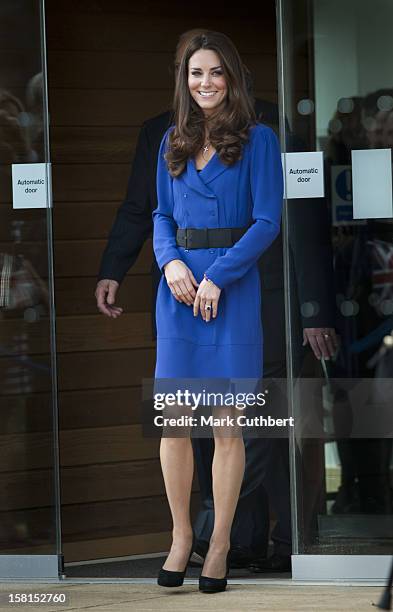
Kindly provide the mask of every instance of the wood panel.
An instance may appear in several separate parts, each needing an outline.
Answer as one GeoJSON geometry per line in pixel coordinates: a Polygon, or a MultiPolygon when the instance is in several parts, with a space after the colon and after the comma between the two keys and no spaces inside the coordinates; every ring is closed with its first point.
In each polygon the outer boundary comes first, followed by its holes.
{"type": "MultiPolygon", "coordinates": [[[[93,560],[110,557],[109,558],[152,553],[166,551],[170,549],[171,531],[165,532],[155,532],[147,534],[142,534],[130,536],[120,536],[113,538],[108,538],[78,541],[78,540],[65,542],[62,548],[62,551],[67,562],[93,560]]],[[[50,543],[37,544],[27,544],[25,540],[20,546],[12,548],[5,548],[1,550],[2,554],[21,554],[21,550],[25,554],[53,554],[54,550],[53,544],[54,534],[50,534],[50,538],[47,536],[44,541],[50,541],[50,543]]]]}
{"type": "MultiPolygon", "coordinates": [[[[101,240],[79,241],[70,240],[68,241],[58,241],[55,245],[56,271],[58,277],[92,276],[98,273],[99,263],[106,244],[106,240],[101,240]]],[[[153,253],[151,240],[147,240],[137,260],[132,269],[132,274],[146,274],[150,272],[153,259],[153,253]]]]}
{"type": "MultiPolygon", "coordinates": [[[[105,351],[113,349],[143,348],[156,346],[152,339],[150,313],[124,313],[116,319],[106,317],[101,314],[91,315],[57,317],[57,353],[81,351],[105,351]]],[[[46,354],[49,349],[49,327],[47,319],[43,319],[33,324],[16,320],[10,320],[0,321],[0,336],[5,346],[14,346],[13,355],[22,355],[28,352],[35,355],[46,354]],[[24,332],[27,335],[23,344],[17,345],[14,340],[15,336],[24,332]]]]}
{"type": "MultiPolygon", "coordinates": [[[[63,518],[63,533],[66,540],[75,533],[77,525],[77,534],[80,539],[99,536],[114,537],[122,534],[129,535],[159,531],[167,531],[171,525],[171,517],[167,500],[159,497],[145,497],[145,498],[121,500],[88,504],[82,506],[76,505],[65,506],[63,518]],[[110,517],[110,524],[107,518],[110,517]]],[[[200,502],[198,492],[193,492],[191,496],[191,506],[192,512],[196,510],[200,502]]]]}
{"type": "MultiPolygon", "coordinates": [[[[153,94],[147,95],[139,90],[133,90],[67,89],[52,89],[50,103],[51,122],[52,126],[79,126],[83,127],[94,126],[105,126],[109,124],[113,126],[139,126],[146,119],[160,114],[170,108],[172,103],[172,89],[155,89],[153,94]]],[[[276,95],[274,88],[265,86],[263,90],[256,90],[255,95],[262,99],[275,101],[276,95]]]]}
{"type": "MultiPolygon", "coordinates": [[[[62,466],[66,467],[79,465],[152,459],[157,457],[159,440],[154,438],[143,438],[142,427],[138,425],[129,425],[98,427],[92,427],[84,429],[71,429],[60,432],[60,441],[62,466]]],[[[16,470],[22,470],[47,468],[53,463],[52,448],[52,431],[34,433],[10,434],[0,436],[0,472],[6,472],[16,470]]]]}
{"type": "MultiPolygon", "coordinates": [[[[68,541],[64,542],[63,551],[64,557],[68,562],[109,558],[169,551],[172,537],[170,530],[163,532],[159,532],[155,531],[151,533],[128,536],[120,536],[112,538],[97,539],[80,541],[68,541]]],[[[65,571],[67,575],[67,568],[65,571]]]]}
{"type": "Polygon", "coordinates": [[[123,164],[58,164],[53,167],[54,205],[58,202],[94,202],[121,201],[125,195],[130,169],[130,165],[127,159],[123,164]]]}
{"type": "Polygon", "coordinates": [[[52,159],[53,163],[124,163],[124,160],[133,158],[139,127],[120,126],[98,126],[61,127],[51,126],[52,159]],[[75,150],[75,139],[79,141],[79,148],[75,150]]]}
{"type": "Polygon", "coordinates": [[[59,404],[60,422],[62,431],[73,429],[77,426],[81,428],[98,427],[106,428],[116,425],[131,425],[140,422],[141,414],[141,401],[142,387],[138,385],[133,387],[112,387],[105,389],[94,389],[71,391],[62,391],[59,395],[59,404]],[[79,407],[83,405],[83,412],[79,407]]]}
{"type": "MultiPolygon", "coordinates": [[[[183,17],[195,17],[195,9],[193,5],[184,4],[179,0],[175,0],[167,5],[163,9],[161,0],[147,0],[143,3],[130,2],[129,0],[116,0],[116,3],[108,4],[107,0],[69,0],[66,2],[63,0],[56,2],[49,0],[47,10],[49,17],[54,14],[61,14],[64,18],[67,14],[76,15],[88,13],[89,15],[96,14],[103,15],[106,19],[109,14],[116,12],[123,14],[124,16],[133,15],[149,15],[151,19],[158,18],[162,15],[180,18],[183,17]]],[[[245,19],[250,20],[250,6],[246,3],[240,5],[236,2],[219,0],[209,8],[209,15],[212,17],[221,17],[230,10],[236,8],[236,18],[240,20],[245,19]]],[[[274,21],[275,17],[275,4],[267,1],[253,7],[252,15],[255,17],[262,17],[268,22],[274,21]]]]}
{"type": "MultiPolygon", "coordinates": [[[[166,90],[173,91],[172,65],[173,61],[173,53],[163,52],[162,53],[141,51],[107,51],[98,58],[95,51],[51,50],[48,57],[48,68],[51,75],[51,89],[100,89],[104,81],[106,90],[126,89],[147,92],[151,90],[154,96],[157,90],[166,90]],[[125,65],[130,67],[129,78],[125,82],[124,71],[125,65]]],[[[242,60],[252,73],[255,89],[263,90],[269,83],[269,89],[277,89],[276,53],[258,53],[242,53],[242,60]]]]}
{"type": "MultiPolygon", "coordinates": [[[[147,461],[134,461],[111,464],[104,464],[62,468],[62,491],[64,504],[89,503],[100,501],[115,500],[146,497],[164,494],[164,486],[160,464],[158,459],[152,459],[147,461]]],[[[193,489],[196,489],[196,479],[194,479],[193,489]]]]}
{"type": "Polygon", "coordinates": [[[51,90],[50,104],[51,124],[55,126],[128,126],[139,126],[146,118],[158,115],[170,108],[172,100],[172,87],[165,89],[154,89],[154,95],[146,95],[145,91],[124,89],[115,91],[108,89],[59,89],[55,88],[51,90]]]}
{"type": "MultiPolygon", "coordinates": [[[[261,9],[260,19],[256,18],[254,10],[247,6],[247,15],[242,18],[238,15],[239,3],[231,16],[225,8],[218,17],[208,16],[199,17],[194,14],[188,18],[183,14],[185,3],[173,2],[173,8],[177,7],[176,14],[169,16],[167,12],[149,13],[142,15],[111,12],[106,14],[89,12],[68,13],[60,12],[52,5],[48,9],[48,28],[47,41],[49,53],[54,50],[63,50],[112,51],[117,50],[139,52],[143,51],[173,54],[179,35],[183,32],[192,28],[207,27],[213,30],[225,32],[236,44],[240,53],[272,53],[276,50],[275,31],[275,21],[268,18],[270,12],[266,2],[261,9]]],[[[129,72],[125,72],[125,82],[132,78],[131,66],[129,72]]]]}
{"type": "MultiPolygon", "coordinates": [[[[130,164],[128,158],[121,164],[64,164],[54,165],[52,169],[53,183],[53,196],[54,206],[59,202],[81,202],[85,201],[98,202],[117,201],[119,205],[125,194],[130,170],[130,164]]],[[[5,206],[7,210],[12,210],[12,185],[10,172],[8,168],[0,165],[0,206],[5,206]]],[[[47,210],[43,209],[35,211],[37,219],[45,219],[47,210]]],[[[23,219],[25,211],[14,211],[15,217],[23,219]]]]}
{"type": "Polygon", "coordinates": [[[150,313],[124,313],[116,319],[106,317],[100,314],[96,315],[90,315],[59,317],[57,323],[57,344],[59,353],[81,351],[109,351],[114,349],[145,348],[155,346],[151,338],[151,320],[150,313]]]}
{"type": "Polygon", "coordinates": [[[135,385],[141,384],[142,378],[154,376],[155,350],[151,349],[144,349],[132,350],[71,353],[60,354],[58,360],[59,370],[58,374],[59,390],[93,389],[135,385]]]}
{"type": "Polygon", "coordinates": [[[90,239],[101,239],[108,235],[118,209],[120,205],[118,201],[109,201],[107,202],[57,202],[54,208],[54,240],[56,241],[69,239],[70,235],[75,239],[85,240],[90,239]],[[78,218],[78,224],[75,224],[75,218],[78,218]]]}
{"type": "MultiPolygon", "coordinates": [[[[117,425],[131,425],[140,422],[140,400],[143,388],[139,385],[134,387],[110,387],[106,389],[94,389],[71,391],[61,391],[58,395],[58,403],[60,426],[62,431],[76,428],[103,427],[117,425]]],[[[47,393],[21,393],[17,395],[1,395],[1,405],[0,434],[44,432],[50,431],[53,427],[52,420],[51,395],[47,393]]]]}
{"type": "MultiPolygon", "coordinates": [[[[93,503],[64,505],[62,513],[62,535],[63,543],[88,540],[101,540],[123,536],[138,535],[169,531],[171,524],[171,519],[168,503],[165,498],[158,496],[93,503]]],[[[27,541],[39,543],[48,538],[48,528],[51,524],[53,509],[48,507],[40,509],[14,510],[3,512],[0,527],[0,545],[1,549],[27,545],[27,541]],[[23,534],[21,529],[12,529],[15,525],[23,526],[23,534]]],[[[191,512],[195,514],[199,504],[199,494],[195,492],[191,496],[191,512]]]]}
{"type": "MultiPolygon", "coordinates": [[[[102,254],[106,245],[106,240],[65,240],[55,242],[54,248],[56,271],[56,278],[67,277],[73,278],[78,277],[91,277],[86,280],[86,289],[91,291],[91,295],[94,296],[97,275],[102,254]]],[[[21,253],[32,263],[38,274],[46,281],[48,273],[47,251],[45,243],[26,241],[17,246],[16,252],[21,253]]],[[[150,273],[153,257],[151,240],[147,240],[132,270],[133,275],[150,273]]],[[[0,251],[12,251],[12,243],[0,243],[0,251]]]]}
{"type": "MultiPolygon", "coordinates": [[[[59,316],[68,315],[76,315],[97,313],[97,308],[94,293],[96,281],[95,277],[67,277],[56,279],[56,312],[59,316]]],[[[150,275],[146,274],[134,275],[131,270],[129,275],[125,277],[118,290],[116,298],[116,304],[124,308],[123,314],[127,312],[147,312],[151,309],[152,289],[152,280],[150,275]]],[[[151,313],[148,318],[151,320],[151,313]]]]}
{"type": "MultiPolygon", "coordinates": [[[[111,464],[81,465],[73,467],[62,467],[61,472],[62,494],[62,504],[80,504],[154,496],[163,496],[164,488],[160,464],[158,458],[148,460],[136,460],[111,464]]],[[[1,511],[54,506],[54,490],[52,484],[52,470],[42,469],[35,470],[7,472],[0,473],[0,489],[7,492],[7,496],[3,496],[1,503],[1,511]]],[[[197,489],[195,480],[194,489],[197,489]]]]}
{"type": "MultiPolygon", "coordinates": [[[[149,349],[138,349],[132,350],[70,353],[58,354],[58,386],[60,391],[65,390],[69,391],[134,386],[140,385],[143,378],[150,378],[154,375],[155,353],[155,348],[149,349]]],[[[0,396],[19,396],[24,392],[29,393],[36,392],[40,393],[49,392],[51,385],[51,360],[49,354],[35,356],[29,355],[28,359],[5,357],[0,357],[0,396]]]]}

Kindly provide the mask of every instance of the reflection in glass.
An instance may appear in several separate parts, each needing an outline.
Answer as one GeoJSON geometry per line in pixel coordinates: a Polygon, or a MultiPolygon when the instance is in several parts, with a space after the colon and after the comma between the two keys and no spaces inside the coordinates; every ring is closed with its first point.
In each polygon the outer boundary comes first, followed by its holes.
{"type": "Polygon", "coordinates": [[[14,210],[12,204],[11,164],[46,162],[45,131],[47,127],[43,94],[43,71],[41,51],[41,3],[31,0],[15,0],[11,2],[0,0],[0,38],[2,42],[0,61],[0,351],[0,436],[2,444],[0,522],[0,554],[56,554],[58,550],[56,470],[54,448],[51,341],[50,274],[48,260],[48,240],[52,248],[48,220],[50,211],[45,209],[14,210]]]}
{"type": "MultiPolygon", "coordinates": [[[[390,86],[392,53],[389,32],[393,17],[393,5],[382,0],[372,4],[365,0],[295,2],[283,1],[285,28],[283,59],[285,75],[284,112],[290,126],[285,131],[286,151],[324,151],[326,197],[307,201],[287,200],[287,230],[294,252],[303,253],[304,265],[289,276],[289,287],[292,381],[296,390],[296,379],[309,377],[319,380],[320,392],[314,406],[315,413],[323,424],[330,441],[306,438],[299,427],[294,439],[295,484],[293,499],[295,509],[294,536],[297,553],[334,554],[390,554],[393,540],[392,461],[392,437],[353,437],[351,433],[357,406],[355,400],[357,387],[367,389],[366,403],[374,420],[389,409],[391,394],[386,392],[388,382],[393,376],[393,256],[393,226],[391,214],[383,218],[354,219],[353,208],[352,152],[393,148],[393,90],[390,86]],[[322,362],[300,347],[301,329],[327,327],[333,317],[333,325],[340,337],[340,347],[335,358],[322,362]],[[301,112],[305,100],[314,100],[314,113],[301,112]],[[320,313],[313,318],[312,303],[319,303],[320,313]],[[347,436],[337,434],[347,427],[347,436]],[[300,297],[300,320],[297,308],[300,297]],[[345,381],[354,386],[351,391],[345,381]]],[[[293,409],[295,418],[301,423],[303,399],[294,392],[293,409]]],[[[378,190],[369,184],[369,208],[378,207],[378,190]]],[[[392,168],[386,168],[386,180],[390,179],[392,168]]]]}

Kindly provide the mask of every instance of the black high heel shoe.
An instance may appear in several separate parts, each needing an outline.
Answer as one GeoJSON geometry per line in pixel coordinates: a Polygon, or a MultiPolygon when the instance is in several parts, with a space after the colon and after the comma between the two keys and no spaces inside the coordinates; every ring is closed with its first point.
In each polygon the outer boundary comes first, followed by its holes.
{"type": "Polygon", "coordinates": [[[161,568],[158,575],[157,580],[158,585],[166,587],[177,587],[182,586],[188,565],[190,561],[191,557],[193,553],[195,542],[195,537],[193,534],[193,539],[190,553],[184,569],[183,571],[174,571],[168,570],[161,568]]]}
{"type": "Polygon", "coordinates": [[[229,570],[229,550],[226,559],[226,575],[222,578],[214,578],[206,576],[200,575],[199,580],[199,591],[206,593],[213,593],[220,592],[225,590],[227,585],[227,577],[229,570]]]}

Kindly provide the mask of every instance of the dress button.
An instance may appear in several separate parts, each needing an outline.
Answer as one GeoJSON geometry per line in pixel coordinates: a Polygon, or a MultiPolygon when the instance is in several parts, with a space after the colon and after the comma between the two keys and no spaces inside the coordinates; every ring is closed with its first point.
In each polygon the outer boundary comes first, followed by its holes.
{"type": "Polygon", "coordinates": [[[184,198],[187,198],[187,193],[184,193],[184,198]]]}
{"type": "Polygon", "coordinates": [[[209,253],[212,254],[214,254],[214,250],[213,249],[209,249],[209,253]]]}

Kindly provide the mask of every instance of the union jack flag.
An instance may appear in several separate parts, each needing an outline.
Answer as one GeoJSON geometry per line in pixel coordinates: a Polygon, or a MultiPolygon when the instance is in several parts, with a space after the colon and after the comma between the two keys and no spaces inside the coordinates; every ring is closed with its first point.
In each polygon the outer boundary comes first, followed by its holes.
{"type": "Polygon", "coordinates": [[[367,241],[367,245],[369,250],[372,268],[371,273],[374,298],[373,303],[379,313],[383,315],[388,314],[382,304],[393,300],[393,243],[381,240],[375,239],[367,241]]]}

